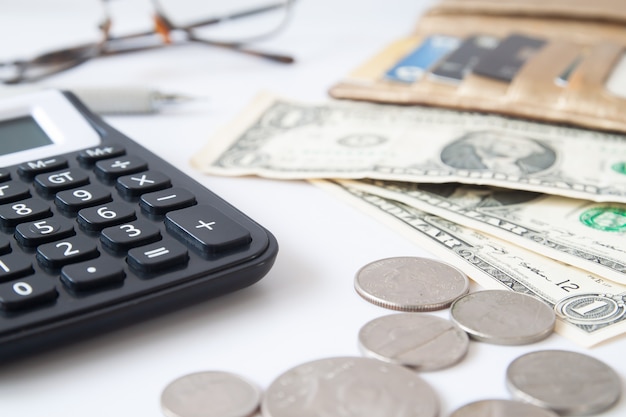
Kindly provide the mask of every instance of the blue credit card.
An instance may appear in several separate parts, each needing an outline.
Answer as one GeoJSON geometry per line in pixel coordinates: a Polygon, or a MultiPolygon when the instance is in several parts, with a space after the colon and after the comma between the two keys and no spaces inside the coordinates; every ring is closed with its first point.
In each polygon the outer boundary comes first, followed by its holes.
{"type": "Polygon", "coordinates": [[[416,48],[411,53],[404,57],[385,73],[385,78],[391,80],[406,83],[413,83],[422,77],[428,70],[433,65],[449,53],[457,48],[461,42],[460,38],[443,35],[433,35],[428,37],[416,48]]]}

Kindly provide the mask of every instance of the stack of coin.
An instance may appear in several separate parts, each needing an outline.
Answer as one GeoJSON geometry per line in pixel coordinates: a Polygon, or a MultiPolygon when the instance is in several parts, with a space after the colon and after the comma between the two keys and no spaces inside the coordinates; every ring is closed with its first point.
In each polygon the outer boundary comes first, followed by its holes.
{"type": "MultiPolygon", "coordinates": [[[[263,394],[255,384],[233,373],[217,371],[199,372],[178,378],[167,386],[161,395],[161,406],[165,417],[251,417],[260,410],[264,417],[322,416],[385,417],[391,415],[405,417],[439,417],[439,400],[434,390],[419,376],[417,371],[434,371],[454,365],[466,356],[470,339],[496,344],[513,345],[533,343],[551,335],[555,324],[554,310],[533,296],[502,290],[489,290],[469,293],[469,279],[454,267],[432,259],[409,257],[398,257],[372,262],[357,271],[354,288],[365,299],[377,305],[402,312],[379,317],[366,323],[358,332],[358,344],[365,357],[339,357],[320,359],[295,366],[276,378],[263,394]],[[450,307],[451,321],[423,312],[443,309],[450,307]]],[[[590,415],[604,411],[618,402],[622,391],[621,379],[609,366],[582,353],[555,350],[534,352],[520,356],[509,365],[506,371],[506,384],[514,399],[487,399],[470,403],[457,409],[448,417],[553,417],[569,415],[590,415]]]]}

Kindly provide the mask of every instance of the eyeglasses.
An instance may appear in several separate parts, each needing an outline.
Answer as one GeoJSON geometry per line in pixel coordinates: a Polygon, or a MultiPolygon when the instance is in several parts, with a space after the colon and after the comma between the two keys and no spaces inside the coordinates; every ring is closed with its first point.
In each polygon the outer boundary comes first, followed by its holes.
{"type": "Polygon", "coordinates": [[[0,83],[13,84],[38,80],[78,66],[94,58],[157,48],[190,42],[225,48],[283,63],[293,63],[293,57],[250,48],[248,44],[271,36],[285,26],[292,9],[293,0],[112,0],[0,0],[0,38],[3,44],[0,50],[0,83]],[[77,44],[75,39],[90,39],[86,42],[77,44]],[[136,18],[137,16],[147,17],[143,20],[136,18]]]}

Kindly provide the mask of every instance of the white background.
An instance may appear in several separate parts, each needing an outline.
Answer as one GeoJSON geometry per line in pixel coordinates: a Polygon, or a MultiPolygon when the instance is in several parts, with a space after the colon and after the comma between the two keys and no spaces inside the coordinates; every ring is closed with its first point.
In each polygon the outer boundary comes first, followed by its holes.
{"type": "MultiPolygon", "coordinates": [[[[433,256],[364,214],[305,182],[284,182],[253,178],[222,178],[203,175],[190,168],[189,159],[210,140],[216,130],[234,118],[260,90],[269,90],[293,99],[318,101],[326,99],[328,89],[341,77],[396,38],[408,34],[429,2],[416,0],[299,0],[289,27],[262,47],[295,54],[297,64],[281,65],[224,50],[202,46],[184,46],[112,58],[97,59],[81,67],[48,80],[46,84],[64,87],[76,85],[100,86],[121,84],[156,87],[162,90],[202,96],[204,100],[156,115],[107,117],[109,123],[186,172],[275,233],[281,248],[274,268],[260,282],[244,290],[134,326],[0,368],[0,416],[154,417],[162,415],[159,403],[160,393],[171,380],[192,372],[215,370],[236,372],[266,388],[279,374],[305,361],[334,356],[359,355],[356,336],[361,326],[373,318],[392,313],[362,300],[353,289],[354,273],[365,264],[389,256],[433,256]]],[[[556,334],[539,343],[527,346],[500,346],[472,342],[467,357],[459,364],[446,370],[421,374],[439,394],[443,417],[468,402],[490,398],[510,398],[505,385],[505,369],[517,356],[530,351],[555,348],[585,352],[613,366],[624,379],[626,375],[625,342],[622,338],[589,350],[581,348],[556,334]]],[[[626,416],[626,406],[623,400],[603,417],[626,416]]],[[[434,313],[448,318],[448,310],[434,313]]]]}

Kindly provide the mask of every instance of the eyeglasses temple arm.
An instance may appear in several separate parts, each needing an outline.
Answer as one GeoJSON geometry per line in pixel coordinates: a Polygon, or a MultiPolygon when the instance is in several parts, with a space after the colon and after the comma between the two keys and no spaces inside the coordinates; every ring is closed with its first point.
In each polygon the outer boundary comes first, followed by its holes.
{"type": "Polygon", "coordinates": [[[251,49],[241,44],[211,41],[195,37],[191,32],[189,35],[189,40],[195,42],[202,43],[207,45],[221,47],[235,50],[239,52],[263,58],[273,61],[288,64],[294,63],[296,61],[292,56],[270,52],[262,51],[255,49],[251,49]]]}
{"type": "MultiPolygon", "coordinates": [[[[291,1],[284,3],[269,4],[252,9],[236,12],[232,14],[209,18],[185,25],[184,27],[176,27],[178,29],[186,30],[220,23],[226,21],[252,16],[270,11],[287,7],[288,8],[290,7],[291,1]]],[[[166,16],[162,12],[161,8],[157,6],[157,10],[162,17],[166,16]]],[[[175,27],[173,24],[172,27],[175,27]]]]}

